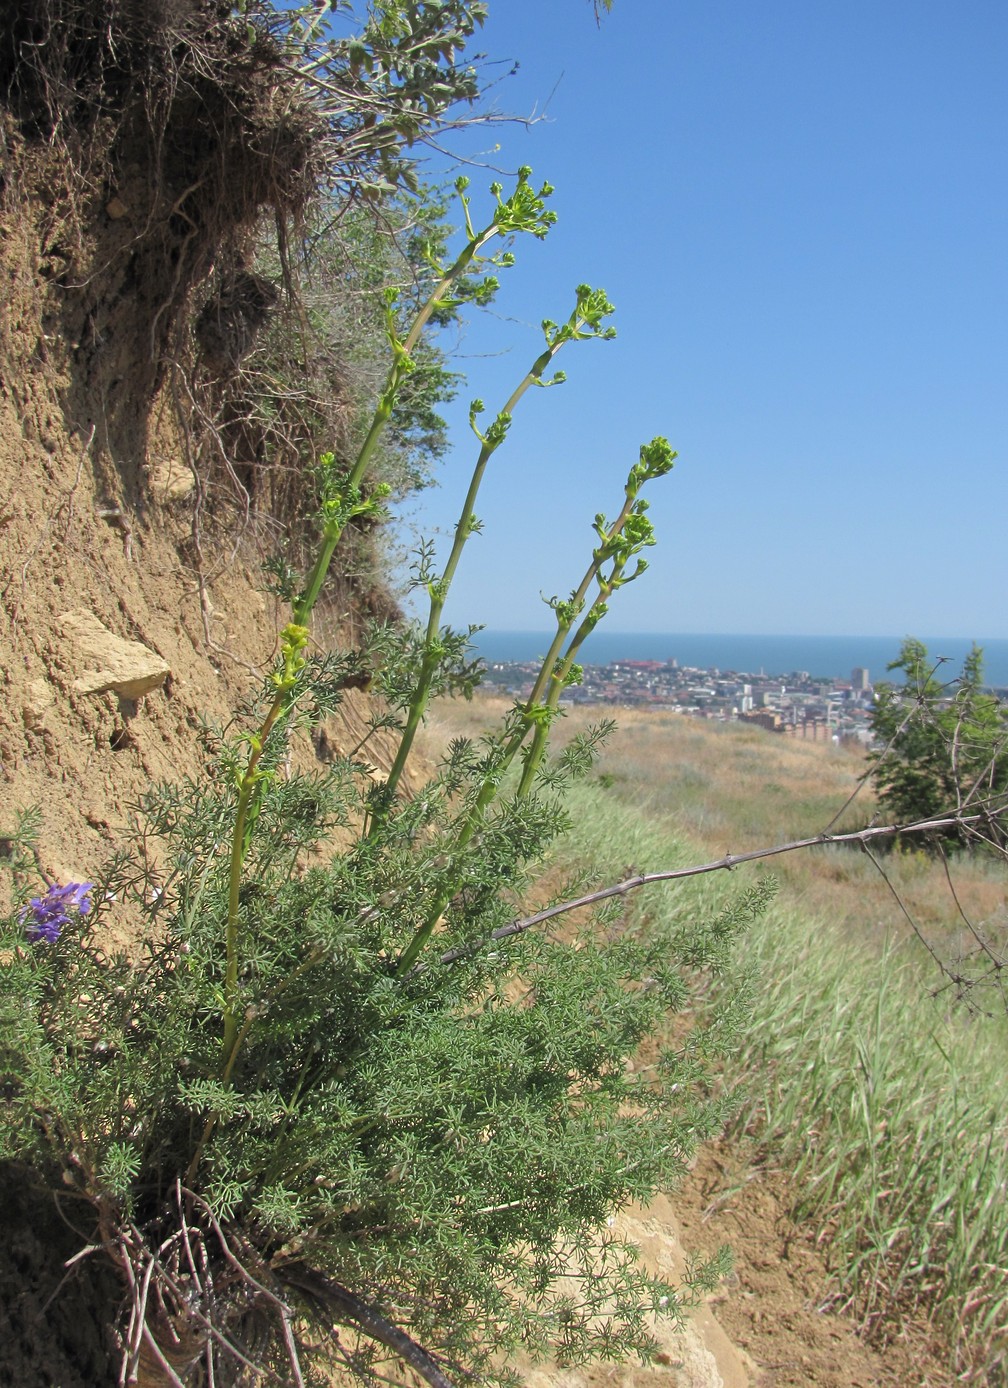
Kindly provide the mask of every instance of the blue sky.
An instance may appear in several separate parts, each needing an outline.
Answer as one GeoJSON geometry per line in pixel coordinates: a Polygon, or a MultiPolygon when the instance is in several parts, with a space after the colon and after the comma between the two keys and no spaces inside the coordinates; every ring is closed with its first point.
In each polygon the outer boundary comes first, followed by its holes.
{"type": "Polygon", "coordinates": [[[618,595],[608,620],[615,631],[1006,635],[1005,465],[1008,448],[1008,7],[1000,0],[902,4],[648,0],[619,0],[598,29],[586,0],[495,0],[478,48],[520,71],[495,89],[499,110],[543,117],[529,128],[512,123],[455,136],[452,146],[472,161],[474,212],[493,173],[526,164],[554,184],[558,223],[544,243],[520,243],[493,311],[467,323],[455,363],[469,378],[451,415],[454,443],[437,489],[421,496],[408,521],[423,533],[447,532],[455,520],[474,455],[464,409],[474,394],[496,409],[540,349],[539,319],[566,315],[579,281],[604,287],[616,305],[617,340],[566,348],[567,385],[528,396],[493,464],[480,509],[486,532],[471,542],[445,617],[504,629],[545,628],[551,620],[538,595],[567,591],[585,567],[595,511],[617,509],[624,475],[643,440],[664,433],[681,455],[673,475],[653,487],[651,514],[659,536],[648,574],[618,595]]]}

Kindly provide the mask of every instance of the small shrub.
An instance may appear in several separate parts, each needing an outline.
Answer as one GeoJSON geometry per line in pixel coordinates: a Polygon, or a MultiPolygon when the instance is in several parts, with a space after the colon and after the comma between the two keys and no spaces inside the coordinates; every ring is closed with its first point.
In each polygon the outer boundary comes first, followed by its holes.
{"type": "Polygon", "coordinates": [[[871,757],[879,801],[897,822],[909,824],[945,814],[955,806],[967,821],[927,837],[932,850],[984,844],[1002,851],[1006,845],[1001,822],[1008,785],[1008,715],[995,696],[983,689],[983,652],[974,646],[957,678],[944,685],[936,676],[942,661],[930,659],[923,643],[908,638],[888,669],[903,671],[905,684],[881,684],[871,721],[876,744],[871,757]]]}
{"type": "Polygon", "coordinates": [[[487,274],[513,259],[490,243],[550,228],[549,190],[523,169],[509,197],[496,184],[490,222],[475,230],[464,179],[458,182],[467,238],[404,335],[388,298],[389,375],[353,466],[324,455],[316,471],[318,556],[302,579],[277,575],[292,605],[275,669],[226,728],[205,728],[206,776],[152,788],[137,810],[135,838],[94,883],[31,888],[30,823],[9,840],[18,907],[5,924],[1,989],[8,1121],[0,1132],[0,1159],[58,1169],[79,1210],[89,1210],[88,1255],[113,1261],[126,1299],[118,1330],[125,1378],[144,1356],[171,1382],[238,1382],[249,1364],[299,1384],[339,1363],[375,1380],[400,1358],[435,1385],[454,1369],[503,1382],[512,1352],[553,1353],[570,1362],[648,1353],[650,1315],[673,1315],[724,1266],[721,1259],[674,1288],[642,1271],[635,1250],[611,1237],[612,1211],[676,1179],[700,1141],[723,1126],[731,1101],[708,1084],[707,1067],[739,1029],[741,989],[729,989],[721,1007],[673,1026],[703,971],[724,969],[733,939],[762,907],[765,894],[753,891],[706,923],[620,930],[610,907],[567,936],[515,924],[535,868],[567,825],[564,792],[589,771],[611,725],[588,728],[552,757],[547,742],[564,690],[579,678],[577,654],[619,588],[640,575],[653,535],[641,489],[670,471],[675,456],[662,438],[641,447],[613,521],[596,514],[591,559],[570,597],[550,599],[557,632],[530,697],[510,710],[496,734],[454,741],[426,784],[407,797],[402,782],[416,732],[433,698],[471,689],[480,677],[464,634],[441,625],[443,605],[475,520],[477,488],[526,391],[562,379],[551,364],[568,343],[611,337],[606,295],[582,285],[566,320],[543,322],[545,345],[489,426],[471,409],[478,454],[449,555],[439,570],[429,549],[417,556],[416,583],[428,596],[429,621],[413,631],[376,626],[358,651],[312,653],[308,627],[337,545],[353,520],[380,514],[383,488],[366,488],[367,469],[427,322],[459,299],[485,295],[487,274]],[[386,776],[375,780],[365,746],[318,774],[284,774],[289,738],[329,714],[366,669],[385,699],[372,725],[397,729],[398,751],[386,776]],[[111,953],[104,943],[106,920],[127,911],[140,920],[142,945],[135,955],[111,953]],[[630,1063],[648,1042],[649,1064],[630,1063]]]}

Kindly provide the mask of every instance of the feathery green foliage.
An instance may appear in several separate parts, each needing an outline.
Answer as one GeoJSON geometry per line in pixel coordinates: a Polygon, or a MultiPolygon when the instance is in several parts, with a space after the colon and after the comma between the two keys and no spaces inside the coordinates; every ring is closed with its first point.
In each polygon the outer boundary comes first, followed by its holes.
{"type": "MultiPolygon", "coordinates": [[[[543,323],[545,345],[488,426],[473,424],[478,453],[445,567],[423,552],[417,576],[430,604],[428,623],[411,633],[376,627],[357,651],[319,654],[309,645],[312,614],[343,533],[355,518],[379,513],[384,489],[366,487],[369,467],[411,372],[425,325],[462,302],[485,299],[493,272],[512,263],[511,240],[549,231],[551,190],[522,169],[509,195],[495,183],[490,219],[474,224],[466,180],[457,183],[466,231],[458,252],[429,247],[429,286],[405,326],[392,293],[384,297],[390,367],[352,464],[324,454],[315,472],[318,557],[301,579],[287,578],[291,609],[274,670],[226,728],[205,730],[206,776],[152,788],[137,810],[137,836],[95,887],[96,911],[62,916],[58,939],[31,940],[15,912],[0,939],[9,1119],[0,1132],[0,1157],[62,1167],[65,1182],[94,1210],[101,1241],[133,1290],[123,1363],[155,1340],[137,1289],[150,1283],[223,1382],[244,1357],[290,1376],[346,1357],[333,1326],[350,1321],[362,1338],[348,1361],[364,1377],[387,1373],[390,1352],[441,1385],[447,1368],[504,1381],[510,1355],[552,1353],[570,1362],[648,1353],[650,1315],[673,1315],[719,1273],[723,1259],[672,1286],[648,1274],[608,1229],[612,1211],[676,1180],[700,1141],[723,1127],[731,1100],[707,1081],[708,1066],[738,1034],[744,989],[729,989],[721,1006],[690,1016],[692,994],[728,963],[731,942],[766,904],[757,890],[702,923],[623,927],[610,910],[561,935],[529,932],[493,943],[492,934],[517,914],[536,867],[570,822],[563,799],[591,767],[608,728],[588,729],[552,758],[547,740],[581,643],[621,587],[644,571],[641,553],[654,539],[641,490],[670,471],[675,456],[663,438],[646,443],[629,469],[615,520],[598,513],[586,574],[567,600],[551,600],[558,631],[532,695],[481,741],[456,741],[422,788],[403,793],[412,739],[432,699],[479,680],[465,634],[441,626],[442,606],[475,523],[478,487],[524,393],[561,378],[545,374],[562,347],[611,337],[607,296],[582,284],[568,318],[543,323]],[[362,669],[373,671],[401,749],[377,784],[364,746],[319,774],[287,774],[289,739],[333,710],[362,669]],[[109,917],[126,911],[139,927],[140,956],[110,955],[102,942],[109,917]]],[[[24,858],[14,874],[20,897],[30,891],[24,858]]]]}

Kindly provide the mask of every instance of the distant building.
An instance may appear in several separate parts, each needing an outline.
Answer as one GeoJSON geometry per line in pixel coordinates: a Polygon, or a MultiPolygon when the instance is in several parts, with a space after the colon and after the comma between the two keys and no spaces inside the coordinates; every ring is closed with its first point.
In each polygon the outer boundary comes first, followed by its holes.
{"type": "Polygon", "coordinates": [[[855,691],[860,692],[865,692],[871,687],[870,682],[870,673],[868,669],[863,667],[855,667],[851,672],[851,683],[855,691]]]}
{"type": "Polygon", "coordinates": [[[770,731],[780,731],[782,726],[780,714],[769,710],[754,710],[743,715],[743,721],[760,727],[770,731]]]}

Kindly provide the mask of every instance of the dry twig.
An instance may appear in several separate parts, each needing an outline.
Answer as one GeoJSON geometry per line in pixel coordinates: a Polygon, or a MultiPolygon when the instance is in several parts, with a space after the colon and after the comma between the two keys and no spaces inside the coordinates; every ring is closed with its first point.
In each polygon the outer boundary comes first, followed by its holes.
{"type": "MultiPolygon", "coordinates": [[[[443,952],[433,963],[448,964],[471,957],[495,943],[521,934],[534,927],[575,910],[627,895],[645,886],[694,877],[720,871],[730,871],[740,865],[802,850],[826,846],[858,845],[867,853],[894,890],[881,865],[870,851],[871,844],[902,836],[924,836],[952,829],[976,833],[980,825],[999,820],[1008,809],[1008,805],[995,800],[977,808],[970,815],[954,810],[945,815],[905,824],[892,824],[837,834],[826,832],[780,845],[737,854],[728,854],[707,863],[649,873],[638,873],[612,885],[554,905],[529,916],[514,920],[481,940],[443,952]]],[[[896,892],[896,898],[915,933],[925,946],[943,974],[958,986],[967,981],[951,971],[925,937],[896,892]]],[[[999,981],[1006,963],[984,942],[984,949],[991,959],[994,974],[999,981]]],[[[410,974],[424,973],[433,964],[421,962],[415,965],[410,974]]]]}

